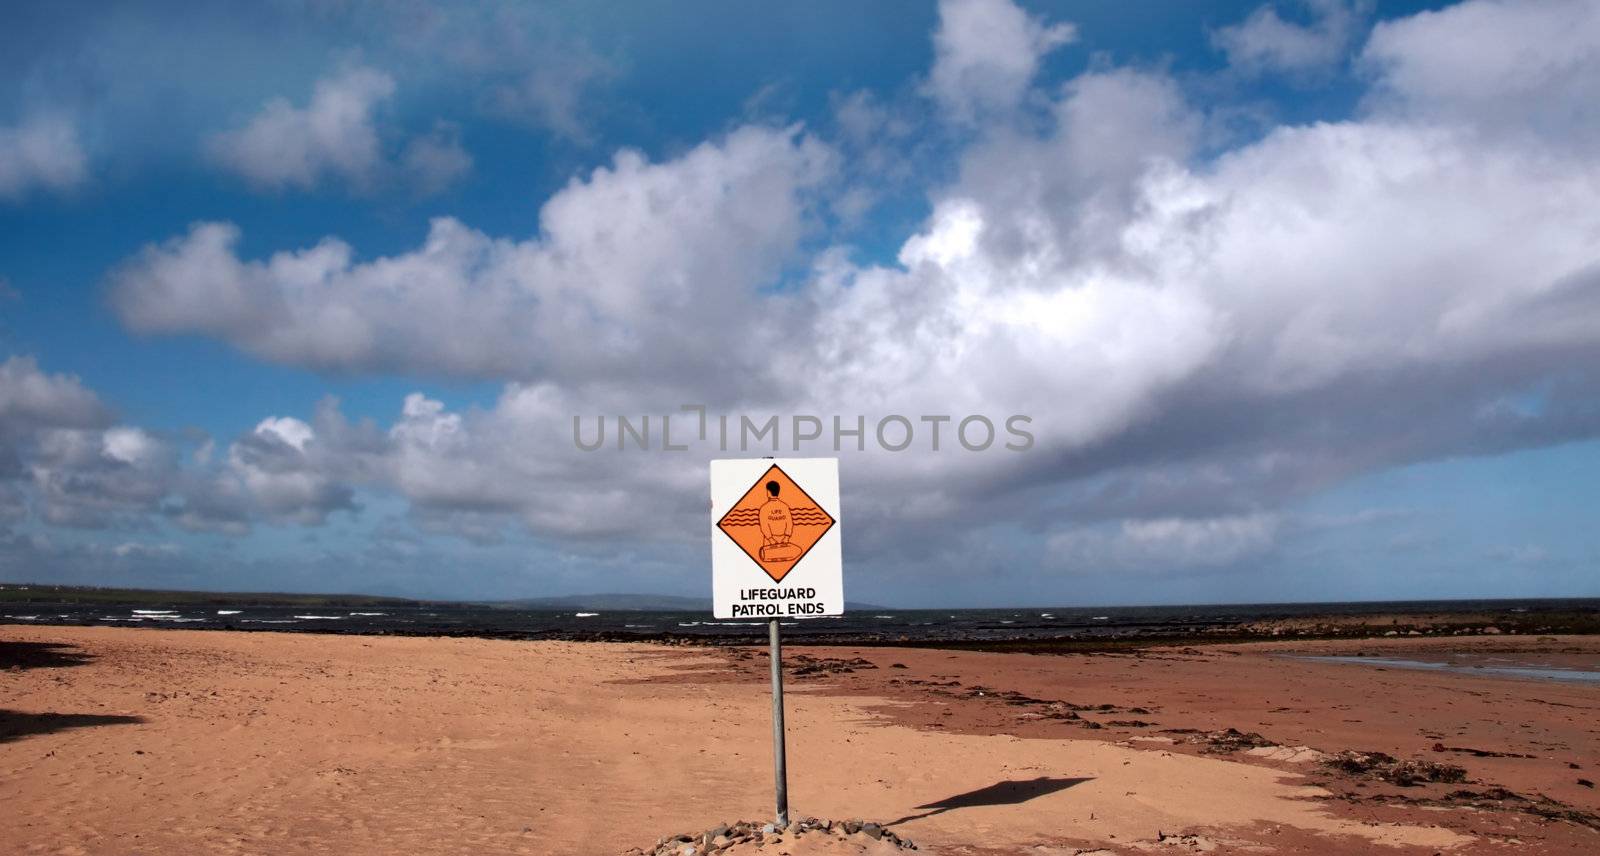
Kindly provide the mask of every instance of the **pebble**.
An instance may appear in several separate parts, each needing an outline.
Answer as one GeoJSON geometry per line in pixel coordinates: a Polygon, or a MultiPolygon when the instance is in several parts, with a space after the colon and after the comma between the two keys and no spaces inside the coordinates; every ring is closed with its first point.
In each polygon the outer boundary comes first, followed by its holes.
{"type": "Polygon", "coordinates": [[[916,845],[886,829],[881,824],[856,818],[843,821],[835,821],[823,818],[802,817],[781,828],[772,822],[745,821],[719,825],[699,833],[664,836],[649,850],[634,848],[627,851],[625,856],[712,856],[744,843],[775,844],[785,841],[797,841],[812,836],[824,836],[847,840],[858,836],[891,843],[899,849],[916,850],[916,845]]]}

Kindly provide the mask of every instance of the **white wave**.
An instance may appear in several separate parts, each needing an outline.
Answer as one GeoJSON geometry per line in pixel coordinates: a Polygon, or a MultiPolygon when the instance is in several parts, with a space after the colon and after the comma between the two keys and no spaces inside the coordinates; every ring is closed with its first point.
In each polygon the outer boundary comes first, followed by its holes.
{"type": "Polygon", "coordinates": [[[132,613],[136,615],[149,615],[153,616],[170,615],[178,614],[176,610],[152,610],[132,609],[132,613]]]}
{"type": "Polygon", "coordinates": [[[1053,619],[1056,617],[1050,613],[1041,613],[1039,618],[1048,619],[1053,619]]]}
{"type": "Polygon", "coordinates": [[[1096,616],[1091,618],[1091,620],[1100,621],[1110,620],[1110,616],[1096,616]]]}
{"type": "Polygon", "coordinates": [[[879,619],[892,619],[896,617],[893,615],[875,615],[874,618],[879,619]]]}
{"type": "Polygon", "coordinates": [[[582,618],[593,617],[597,617],[600,613],[586,612],[579,612],[575,613],[575,617],[582,618]]]}
{"type": "Polygon", "coordinates": [[[217,610],[216,613],[218,615],[233,615],[240,614],[241,610],[217,610]]]}
{"type": "Polygon", "coordinates": [[[8,619],[21,620],[27,620],[29,621],[36,620],[40,617],[36,615],[7,615],[3,616],[8,619]]]}
{"type": "Polygon", "coordinates": [[[702,622],[679,622],[677,626],[684,627],[690,627],[699,626],[702,622]]]}
{"type": "Polygon", "coordinates": [[[241,619],[241,623],[256,623],[279,624],[283,624],[296,623],[291,619],[241,619]]]}
{"type": "Polygon", "coordinates": [[[340,620],[346,616],[311,615],[294,615],[293,619],[310,620],[340,620]]]}
{"type": "Polygon", "coordinates": [[[384,616],[388,613],[378,612],[350,612],[349,616],[384,616]]]}

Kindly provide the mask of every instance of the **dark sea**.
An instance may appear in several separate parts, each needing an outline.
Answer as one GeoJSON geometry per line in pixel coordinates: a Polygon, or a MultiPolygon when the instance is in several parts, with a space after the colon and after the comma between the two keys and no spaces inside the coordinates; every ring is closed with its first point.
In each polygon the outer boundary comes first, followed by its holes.
{"type": "MultiPolygon", "coordinates": [[[[460,604],[329,607],[143,603],[127,605],[35,602],[0,604],[0,623],[125,626],[393,635],[456,636],[531,639],[657,639],[686,637],[705,642],[753,640],[766,637],[765,621],[720,621],[703,612],[527,610],[460,604]]],[[[1540,613],[1600,613],[1600,599],[1541,599],[1175,606],[1074,607],[991,609],[854,610],[841,617],[785,620],[780,623],[787,640],[855,644],[973,642],[1196,636],[1221,633],[1242,624],[1272,619],[1383,614],[1494,613],[1538,625],[1540,613]]]]}

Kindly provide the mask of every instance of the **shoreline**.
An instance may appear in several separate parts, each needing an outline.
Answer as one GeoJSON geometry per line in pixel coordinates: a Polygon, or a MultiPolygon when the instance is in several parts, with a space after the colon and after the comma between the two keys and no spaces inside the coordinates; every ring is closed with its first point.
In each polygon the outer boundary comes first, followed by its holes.
{"type": "MultiPolygon", "coordinates": [[[[1288,640],[1327,641],[1395,638],[1442,638],[1556,635],[1600,635],[1600,608],[1553,608],[1494,612],[1483,611],[1350,614],[1333,613],[1206,623],[1129,623],[1107,626],[1067,626],[1048,634],[1022,630],[1011,636],[913,638],[907,633],[808,629],[805,622],[784,622],[787,644],[917,648],[1005,653],[1066,654],[1184,645],[1224,645],[1288,640]]],[[[429,627],[245,626],[231,621],[192,627],[147,616],[138,626],[162,629],[405,638],[470,638],[491,640],[644,643],[699,647],[737,647],[767,643],[765,627],[745,630],[741,624],[702,623],[715,629],[697,632],[548,629],[537,630],[429,627]]],[[[51,627],[119,626],[112,620],[18,621],[0,616],[0,626],[51,627]]],[[[628,615],[675,615],[679,613],[642,613],[628,615]]]]}

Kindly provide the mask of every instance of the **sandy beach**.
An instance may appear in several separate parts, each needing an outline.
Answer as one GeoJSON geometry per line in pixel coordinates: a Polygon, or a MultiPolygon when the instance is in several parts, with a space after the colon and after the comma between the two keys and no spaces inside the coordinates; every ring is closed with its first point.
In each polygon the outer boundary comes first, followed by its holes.
{"type": "MultiPolygon", "coordinates": [[[[645,645],[5,625],[0,635],[0,794],[7,816],[0,851],[19,854],[410,853],[616,854],[654,847],[662,836],[771,816],[770,726],[764,650],[645,645]]],[[[1600,849],[1600,685],[1309,660],[1303,655],[1472,656],[1590,662],[1600,655],[1600,638],[1544,637],[1264,643],[1052,656],[887,648],[795,648],[788,651],[791,803],[795,815],[873,820],[932,854],[1033,854],[1179,852],[1371,853],[1584,853],[1600,849]]],[[[738,852],[857,852],[792,840],[738,852]]]]}

